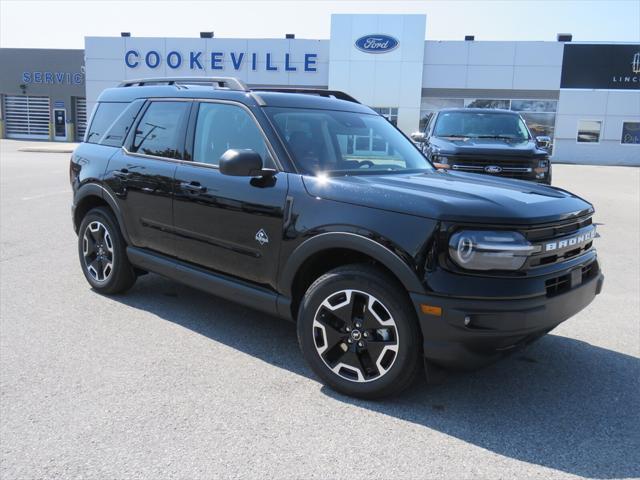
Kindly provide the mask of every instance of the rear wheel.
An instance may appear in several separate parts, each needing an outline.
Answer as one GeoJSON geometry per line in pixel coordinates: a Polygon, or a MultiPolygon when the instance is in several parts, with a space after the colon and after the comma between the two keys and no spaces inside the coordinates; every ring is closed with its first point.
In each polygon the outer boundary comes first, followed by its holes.
{"type": "Polygon", "coordinates": [[[352,265],[332,270],[315,281],[305,294],[298,316],[298,338],[304,356],[318,376],[327,384],[336,390],[349,395],[365,398],[377,398],[398,393],[408,386],[418,373],[420,364],[420,336],[415,316],[406,294],[396,282],[382,271],[369,265],[352,265]]]}
{"type": "Polygon", "coordinates": [[[114,217],[108,209],[101,207],[90,210],[84,217],[79,228],[78,247],[81,266],[86,279],[93,288],[101,293],[110,294],[118,293],[128,290],[134,283],[136,279],[136,274],[126,255],[126,245],[114,217]]]}

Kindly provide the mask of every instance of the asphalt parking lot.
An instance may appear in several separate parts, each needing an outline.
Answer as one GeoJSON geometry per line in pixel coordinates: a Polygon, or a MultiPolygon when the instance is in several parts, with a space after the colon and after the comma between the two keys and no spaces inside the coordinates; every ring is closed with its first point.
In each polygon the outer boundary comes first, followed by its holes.
{"type": "Polygon", "coordinates": [[[69,154],[18,152],[21,142],[1,140],[0,276],[0,476],[4,479],[73,478],[91,479],[156,478],[560,478],[583,477],[604,479],[640,477],[640,172],[639,168],[555,165],[554,183],[594,202],[600,237],[596,244],[604,263],[606,279],[603,293],[586,309],[530,348],[480,372],[452,376],[442,386],[428,387],[420,381],[398,398],[377,402],[358,401],[332,392],[316,379],[299,354],[294,326],[153,275],[143,276],[126,296],[104,297],[91,290],[80,272],[70,217],[69,154]]]}

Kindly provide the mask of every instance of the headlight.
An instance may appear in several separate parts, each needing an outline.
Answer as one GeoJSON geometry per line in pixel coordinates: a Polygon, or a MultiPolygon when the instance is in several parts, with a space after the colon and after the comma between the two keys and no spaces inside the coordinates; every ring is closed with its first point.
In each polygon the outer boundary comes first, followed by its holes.
{"type": "Polygon", "coordinates": [[[450,168],[448,156],[440,154],[433,154],[432,157],[432,161],[438,169],[439,168],[446,169],[450,168]]]}
{"type": "Polygon", "coordinates": [[[472,270],[516,270],[522,267],[529,256],[540,247],[535,247],[524,238],[520,233],[504,231],[472,231],[467,230],[458,232],[451,236],[449,244],[449,253],[454,262],[462,268],[472,270]]]}

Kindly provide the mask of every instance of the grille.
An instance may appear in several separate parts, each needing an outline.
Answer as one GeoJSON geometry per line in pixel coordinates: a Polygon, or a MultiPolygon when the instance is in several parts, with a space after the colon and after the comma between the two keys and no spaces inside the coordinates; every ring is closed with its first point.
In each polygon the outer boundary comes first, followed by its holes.
{"type": "MultiPolygon", "coordinates": [[[[521,230],[520,231],[531,243],[541,245],[569,236],[580,233],[581,230],[592,225],[592,217],[588,215],[576,219],[551,225],[521,230]]],[[[575,245],[575,248],[568,247],[554,251],[535,254],[528,259],[525,268],[531,268],[558,263],[585,253],[591,249],[593,245],[593,241],[575,245]]]]}
{"type": "Polygon", "coordinates": [[[571,286],[571,274],[567,274],[555,278],[549,279],[545,282],[547,296],[550,297],[558,295],[570,290],[571,286]]]}
{"type": "Polygon", "coordinates": [[[457,157],[449,157],[449,162],[452,166],[452,170],[479,173],[485,173],[484,168],[488,166],[496,165],[502,168],[501,172],[493,175],[498,175],[502,177],[515,178],[529,178],[534,175],[533,170],[534,167],[533,160],[529,158],[509,157],[498,157],[494,156],[490,157],[477,156],[467,157],[457,157]]]}
{"type": "Polygon", "coordinates": [[[557,223],[545,226],[531,228],[521,231],[521,232],[529,241],[534,242],[551,239],[571,234],[587,226],[592,225],[592,218],[590,214],[570,221],[557,223]]]}
{"type": "Polygon", "coordinates": [[[450,158],[450,164],[457,164],[462,166],[467,165],[475,165],[483,167],[489,165],[498,165],[502,167],[532,167],[535,161],[531,158],[523,157],[501,156],[454,156],[450,158]]]}
{"type": "Polygon", "coordinates": [[[595,277],[598,271],[596,261],[582,267],[578,273],[576,271],[546,280],[545,284],[546,290],[546,295],[549,297],[557,296],[570,290],[572,286],[577,286],[595,277]],[[572,276],[575,276],[575,278],[572,283],[572,276]]]}

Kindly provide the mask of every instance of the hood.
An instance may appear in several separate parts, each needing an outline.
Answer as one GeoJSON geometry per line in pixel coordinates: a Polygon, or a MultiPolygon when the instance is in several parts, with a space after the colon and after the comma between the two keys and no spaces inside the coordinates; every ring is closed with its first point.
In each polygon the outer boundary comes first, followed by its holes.
{"type": "Polygon", "coordinates": [[[430,140],[431,145],[437,147],[440,151],[436,153],[458,155],[490,155],[498,157],[502,155],[511,157],[516,156],[527,158],[536,156],[547,155],[547,152],[538,148],[533,140],[518,140],[487,138],[458,138],[432,137],[430,140]]]}
{"type": "Polygon", "coordinates": [[[592,204],[564,190],[524,181],[506,179],[484,175],[449,171],[434,171],[434,172],[374,175],[370,174],[332,177],[303,177],[303,181],[309,194],[315,197],[440,220],[473,223],[514,224],[521,225],[546,223],[579,216],[593,211],[592,204]]]}

